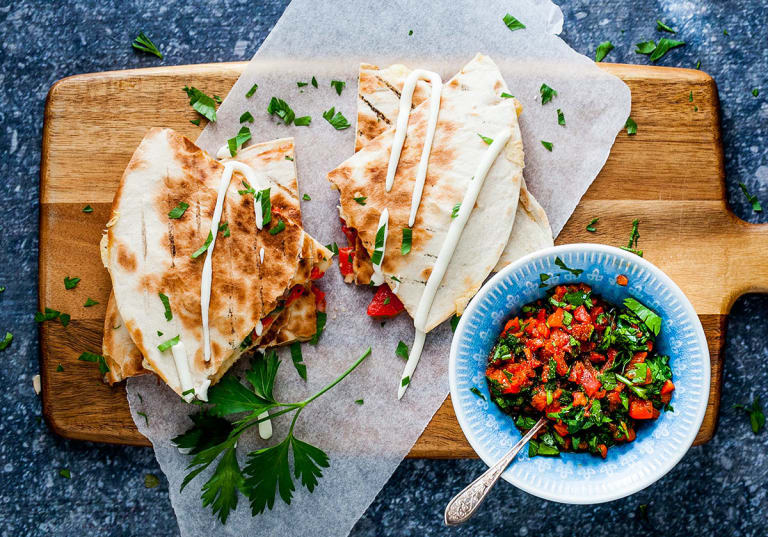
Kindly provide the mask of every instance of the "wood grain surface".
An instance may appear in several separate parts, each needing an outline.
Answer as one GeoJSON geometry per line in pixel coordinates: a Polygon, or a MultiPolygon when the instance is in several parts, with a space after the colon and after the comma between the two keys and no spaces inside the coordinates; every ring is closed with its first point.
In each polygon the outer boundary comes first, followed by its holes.
{"type": "MultiPolygon", "coordinates": [[[[137,430],[130,415],[123,384],[112,388],[100,382],[96,367],[76,359],[83,350],[101,349],[102,323],[110,287],[109,276],[100,263],[98,244],[119,179],[132,153],[149,126],[169,126],[195,140],[201,129],[188,122],[197,117],[180,88],[191,84],[211,94],[226,95],[246,64],[231,63],[170,67],[80,75],[61,80],[51,88],[46,105],[42,147],[39,280],[39,305],[70,313],[73,319],[66,329],[55,321],[40,324],[43,415],[54,431],[68,438],[148,446],[149,442],[137,430]],[[64,292],[63,277],[76,275],[82,278],[77,294],[64,292]],[[99,301],[99,305],[83,308],[83,296],[99,301]],[[81,213],[85,203],[95,208],[91,215],[81,213]]],[[[557,243],[594,242],[616,245],[626,244],[634,217],[641,219],[640,244],[646,258],[666,272],[689,297],[702,321],[711,352],[712,376],[709,406],[695,443],[707,442],[715,432],[720,395],[726,316],[736,298],[747,291],[768,291],[768,251],[762,246],[768,238],[768,225],[749,225],[736,218],[726,205],[717,93],[713,79],[701,71],[601,63],[601,67],[623,79],[632,89],[632,116],[638,124],[637,136],[619,135],[606,164],[558,238],[557,243]],[[600,217],[597,234],[586,232],[585,226],[594,217],[600,217]]],[[[410,457],[451,458],[476,456],[461,432],[448,397],[413,448],[410,457]]]]}

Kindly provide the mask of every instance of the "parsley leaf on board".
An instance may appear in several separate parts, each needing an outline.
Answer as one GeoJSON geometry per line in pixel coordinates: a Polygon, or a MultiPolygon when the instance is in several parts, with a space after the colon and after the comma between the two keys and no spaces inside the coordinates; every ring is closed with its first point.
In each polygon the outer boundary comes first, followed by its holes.
{"type": "Polygon", "coordinates": [[[99,371],[102,376],[109,372],[110,370],[105,360],[104,356],[86,351],[78,357],[78,360],[83,361],[90,362],[98,364],[99,371]]]}
{"type": "Polygon", "coordinates": [[[650,61],[655,62],[662,58],[669,50],[685,45],[685,42],[682,41],[672,40],[665,38],[661,38],[652,53],[650,55],[650,61]]]}
{"type": "Polygon", "coordinates": [[[305,193],[304,193],[302,197],[303,200],[305,201],[309,201],[311,200],[311,196],[309,194],[305,193]]]}
{"type": "Polygon", "coordinates": [[[595,57],[595,62],[601,62],[607,55],[610,51],[614,49],[614,45],[609,41],[605,41],[600,43],[597,47],[595,57]]]}
{"type": "Polygon", "coordinates": [[[637,243],[640,236],[639,231],[639,220],[635,219],[632,223],[632,228],[627,246],[621,246],[620,248],[627,251],[634,253],[639,256],[643,258],[643,251],[637,248],[637,243]]]}
{"type": "Polygon", "coordinates": [[[354,403],[358,405],[362,405],[364,404],[364,400],[363,399],[359,399],[354,401],[354,403]]]}
{"type": "Polygon", "coordinates": [[[167,214],[170,219],[179,219],[183,216],[185,212],[190,206],[185,202],[181,202],[167,214]]]}
{"type": "Polygon", "coordinates": [[[66,290],[70,290],[75,288],[81,280],[81,278],[77,277],[71,278],[65,275],[64,280],[64,285],[66,290]]]}
{"type": "Polygon", "coordinates": [[[132,47],[137,50],[149,53],[154,55],[163,60],[163,55],[156,46],[144,33],[145,32],[140,32],[132,43],[132,47]]]}
{"type": "Polygon", "coordinates": [[[366,203],[367,197],[363,196],[358,196],[360,197],[355,197],[353,198],[355,202],[362,206],[366,205],[366,203]]]}
{"type": "Polygon", "coordinates": [[[636,135],[637,131],[637,123],[630,117],[628,117],[626,121],[625,126],[628,135],[636,135]]]}
{"type": "MultiPolygon", "coordinates": [[[[95,210],[89,205],[86,205],[82,210],[83,213],[91,213],[95,210]]],[[[753,94],[755,90],[753,90],[753,94]]]]}
{"type": "Polygon", "coordinates": [[[513,16],[508,13],[503,17],[504,24],[512,31],[521,30],[527,27],[521,22],[513,16]]]}
{"type": "Polygon", "coordinates": [[[762,212],[762,207],[756,195],[750,194],[745,184],[740,182],[739,185],[740,188],[747,199],[752,205],[753,212],[762,212]]]}
{"type": "Polygon", "coordinates": [[[315,76],[313,76],[311,80],[311,84],[314,88],[318,88],[318,84],[317,80],[315,76]]]}
{"type": "Polygon", "coordinates": [[[763,427],[765,426],[766,420],[762,407],[757,396],[755,396],[751,406],[743,405],[734,405],[734,408],[744,410],[749,416],[751,428],[754,434],[758,434],[763,427]]]}
{"type": "Polygon", "coordinates": [[[639,54],[650,55],[656,48],[656,42],[652,40],[642,42],[636,44],[636,48],[635,52],[639,54]]]}
{"type": "Polygon", "coordinates": [[[331,107],[331,108],[323,113],[323,118],[327,121],[337,130],[343,130],[351,126],[350,124],[340,111],[336,112],[335,107],[331,107]]]}
{"type": "Polygon", "coordinates": [[[298,373],[301,378],[306,381],[307,379],[307,369],[306,365],[303,361],[303,357],[300,342],[296,341],[290,345],[290,351],[292,362],[298,373]]]}
{"type": "Polygon", "coordinates": [[[303,117],[299,117],[295,118],[294,123],[295,126],[309,126],[311,122],[311,116],[301,116],[303,117]]]}
{"type": "Polygon", "coordinates": [[[195,120],[189,120],[191,124],[195,125],[196,126],[200,126],[201,121],[200,118],[196,118],[195,120]]]}
{"type": "Polygon", "coordinates": [[[85,304],[84,302],[84,307],[91,307],[99,304],[99,302],[92,299],[93,298],[88,297],[86,300],[85,304]]]}
{"type": "Polygon", "coordinates": [[[253,123],[255,120],[254,116],[249,112],[251,111],[245,111],[240,117],[238,122],[242,123],[246,122],[253,123]]]}
{"type": "Polygon", "coordinates": [[[9,332],[7,332],[2,340],[0,340],[0,351],[4,351],[11,343],[13,339],[13,334],[9,332]]]}
{"type": "Polygon", "coordinates": [[[236,135],[236,136],[227,140],[228,148],[231,156],[236,156],[238,150],[242,147],[244,143],[251,139],[251,131],[247,126],[243,126],[240,130],[236,135]]]}
{"type": "Polygon", "coordinates": [[[70,315],[66,313],[61,313],[59,317],[60,322],[63,327],[67,327],[71,319],[70,315]]]}
{"type": "Polygon", "coordinates": [[[283,403],[276,401],[273,395],[274,382],[280,363],[274,350],[267,352],[266,357],[257,352],[245,377],[250,386],[246,386],[230,374],[209,391],[210,410],[191,416],[195,425],[189,430],[171,440],[177,447],[187,449],[192,457],[187,474],[182,483],[182,490],[198,475],[218,459],[218,464],[208,480],[202,486],[203,507],[209,506],[223,524],[237,506],[239,494],[243,494],[248,499],[253,516],[273,507],[278,494],[285,503],[290,504],[295,490],[294,478],[312,493],[324,469],[329,467],[329,457],[320,449],[295,437],[294,426],[304,407],[340,382],[371,354],[370,348],[334,381],[309,398],[297,403],[283,403]],[[242,471],[237,461],[235,447],[243,431],[267,419],[258,416],[274,408],[273,416],[294,412],[290,427],[285,439],[277,445],[249,452],[242,471]],[[246,416],[231,423],[222,417],[247,411],[246,416]],[[290,463],[291,452],[293,456],[293,472],[290,463]]]}
{"type": "Polygon", "coordinates": [[[550,87],[546,84],[542,84],[540,88],[541,100],[541,104],[543,105],[551,101],[554,97],[558,95],[557,91],[550,87]]]}
{"type": "Polygon", "coordinates": [[[343,90],[345,87],[346,83],[343,81],[335,80],[331,80],[330,84],[336,91],[339,96],[341,95],[343,90]]]}
{"type": "Polygon", "coordinates": [[[307,86],[309,84],[306,82],[297,82],[297,87],[300,88],[307,86]]]}
{"type": "Polygon", "coordinates": [[[214,100],[199,89],[192,87],[184,86],[183,91],[185,91],[190,100],[189,105],[200,114],[212,122],[216,122],[216,104],[214,100]]]}
{"type": "Polygon", "coordinates": [[[596,232],[595,224],[599,221],[599,217],[594,217],[586,227],[586,230],[593,233],[596,232]]]}

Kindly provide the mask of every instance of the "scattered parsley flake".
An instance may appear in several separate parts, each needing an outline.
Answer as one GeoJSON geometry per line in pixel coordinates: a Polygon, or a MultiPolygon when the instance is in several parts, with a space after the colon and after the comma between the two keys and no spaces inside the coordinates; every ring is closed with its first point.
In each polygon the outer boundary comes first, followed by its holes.
{"type": "Polygon", "coordinates": [[[311,199],[310,195],[306,193],[304,193],[302,197],[303,200],[306,201],[310,201],[311,199]]]}
{"type": "Polygon", "coordinates": [[[564,114],[561,109],[557,109],[558,124],[562,126],[566,125],[564,114]]]}
{"type": "Polygon", "coordinates": [[[299,117],[295,118],[294,123],[295,126],[309,126],[311,122],[311,116],[301,116],[303,117],[299,117]]]}
{"type": "Polygon", "coordinates": [[[245,95],[246,98],[249,98],[253,96],[258,88],[258,84],[253,84],[253,85],[248,91],[245,95]]]}
{"type": "Polygon", "coordinates": [[[459,213],[461,206],[461,202],[458,203],[456,203],[452,209],[451,216],[452,219],[457,217],[459,213]]]}
{"type": "Polygon", "coordinates": [[[195,259],[204,253],[208,248],[213,240],[213,234],[209,231],[208,237],[202,246],[190,256],[195,259]]]}
{"type": "Polygon", "coordinates": [[[754,88],[751,92],[754,97],[758,97],[759,93],[759,88],[754,88]]]}
{"type": "Polygon", "coordinates": [[[316,314],[316,333],[312,337],[309,344],[316,345],[317,344],[326,324],[327,318],[327,313],[318,311],[316,314]]]}
{"type": "Polygon", "coordinates": [[[189,120],[191,124],[195,125],[196,126],[200,126],[201,120],[198,118],[194,120],[189,120]]]}
{"type": "Polygon", "coordinates": [[[59,320],[62,326],[66,328],[71,320],[71,316],[69,314],[65,313],[61,313],[59,317],[59,320]]]}
{"type": "Polygon", "coordinates": [[[247,141],[251,139],[251,132],[248,126],[243,126],[237,134],[236,136],[227,140],[228,148],[232,157],[236,156],[237,152],[247,141]]]}
{"type": "Polygon", "coordinates": [[[36,322],[42,322],[57,319],[61,316],[61,312],[47,307],[44,309],[44,313],[36,312],[34,318],[36,322]]]}
{"type": "Polygon", "coordinates": [[[185,202],[181,202],[167,214],[170,219],[179,219],[183,216],[185,212],[190,206],[185,202]]]}
{"type": "Polygon", "coordinates": [[[455,331],[460,319],[460,315],[455,314],[451,317],[450,322],[450,324],[452,332],[456,332],[455,331]]]}
{"type": "Polygon", "coordinates": [[[594,217],[586,227],[586,230],[593,233],[596,232],[595,224],[599,221],[599,217],[594,217]]]}
{"type": "Polygon", "coordinates": [[[286,227],[285,223],[282,219],[278,219],[278,220],[277,224],[276,224],[269,229],[269,234],[274,236],[278,234],[283,231],[286,227]]]}
{"type": "Polygon", "coordinates": [[[400,340],[397,345],[395,355],[407,361],[409,357],[409,351],[408,347],[404,342],[400,340]]]}
{"type": "Polygon", "coordinates": [[[729,36],[729,33],[727,29],[724,29],[723,31],[723,35],[728,36],[729,36]]]}
{"type": "Polygon", "coordinates": [[[514,98],[514,96],[506,92],[502,92],[500,96],[502,98],[506,98],[504,99],[510,98],[514,98]]]}
{"type": "Polygon", "coordinates": [[[367,197],[363,196],[359,196],[361,197],[353,197],[354,201],[360,205],[365,206],[366,204],[367,197]]]}
{"type": "Polygon", "coordinates": [[[412,228],[403,228],[402,232],[401,255],[407,255],[411,251],[412,245],[412,228]]]}
{"type": "Polygon", "coordinates": [[[331,87],[333,87],[336,91],[339,96],[343,93],[342,92],[345,87],[346,83],[343,81],[336,80],[332,80],[330,83],[331,87]]]}
{"type": "Polygon", "coordinates": [[[762,207],[756,195],[750,194],[745,184],[740,182],[739,185],[740,188],[747,199],[752,205],[753,212],[762,212],[762,207]]]}
{"type": "Polygon", "coordinates": [[[4,337],[0,342],[0,351],[4,351],[11,343],[13,339],[13,334],[10,332],[6,332],[5,336],[4,337]]]}
{"type": "MultiPolygon", "coordinates": [[[[82,210],[83,213],[91,213],[95,210],[89,205],[86,205],[82,210]]],[[[753,94],[755,90],[753,90],[753,94]]]]}
{"type": "Polygon", "coordinates": [[[697,60],[696,67],[695,67],[697,70],[700,69],[701,65],[701,61],[699,60],[697,60]]]}
{"type": "Polygon", "coordinates": [[[213,95],[213,98],[216,103],[220,104],[222,103],[222,99],[221,97],[217,95],[213,95]]]}
{"type": "Polygon", "coordinates": [[[351,126],[348,121],[339,110],[339,112],[335,112],[335,107],[331,107],[331,108],[323,113],[323,118],[327,121],[337,130],[343,130],[351,126]]]}
{"type": "Polygon", "coordinates": [[[625,126],[628,135],[636,135],[637,131],[637,123],[630,117],[628,117],[626,121],[625,126]]]}
{"type": "Polygon", "coordinates": [[[318,88],[318,83],[315,76],[313,76],[311,80],[311,84],[314,88],[318,88]]]}
{"type": "Polygon", "coordinates": [[[168,296],[162,293],[158,293],[160,299],[164,307],[164,314],[167,321],[173,320],[173,316],[170,304],[170,301],[168,296]]]}
{"type": "Polygon", "coordinates": [[[78,284],[81,280],[81,278],[77,277],[71,278],[67,276],[65,276],[64,281],[64,285],[66,290],[70,290],[76,288],[78,284]]]}
{"type": "Polygon", "coordinates": [[[656,42],[652,40],[641,42],[636,44],[636,48],[635,53],[647,55],[651,54],[656,48],[656,42]]]}
{"type": "Polygon", "coordinates": [[[185,86],[183,89],[187,94],[190,100],[189,103],[192,108],[212,122],[216,122],[216,104],[213,99],[200,90],[194,87],[189,87],[185,86]]]}
{"type": "Polygon", "coordinates": [[[482,399],[482,400],[486,400],[486,398],[484,395],[477,387],[474,386],[470,388],[470,390],[471,392],[482,399]]]}
{"type": "Polygon", "coordinates": [[[145,420],[146,425],[148,426],[149,424],[149,422],[147,414],[144,412],[139,411],[138,413],[136,414],[142,416],[145,420]]]}
{"type": "Polygon", "coordinates": [[[527,27],[521,22],[513,16],[507,12],[503,18],[504,24],[512,31],[521,30],[527,27]]]}
{"type": "Polygon", "coordinates": [[[635,219],[632,223],[632,228],[627,246],[621,246],[620,248],[624,250],[635,254],[643,258],[643,251],[638,249],[637,248],[637,243],[640,236],[639,231],[639,220],[635,219]]]}
{"type": "Polygon", "coordinates": [[[541,139],[541,143],[544,148],[551,152],[552,152],[553,148],[553,144],[554,143],[542,140],[541,139]]]}
{"type": "Polygon", "coordinates": [[[578,276],[583,273],[583,269],[576,269],[570,268],[563,262],[559,256],[556,257],[554,262],[556,266],[574,275],[574,276],[578,276]]]}
{"type": "Polygon", "coordinates": [[[692,89],[689,94],[689,102],[693,102],[693,94],[692,89]]]}
{"type": "Polygon", "coordinates": [[[297,82],[297,87],[300,88],[307,86],[309,84],[306,82],[297,82]]]}
{"type": "Polygon", "coordinates": [[[88,297],[85,303],[84,302],[84,307],[90,307],[99,304],[99,302],[92,299],[93,298],[88,297]]]}
{"type": "Polygon", "coordinates": [[[606,57],[608,53],[614,49],[614,45],[609,41],[605,41],[600,43],[597,47],[595,57],[595,62],[600,62],[606,57]]]}
{"type": "Polygon", "coordinates": [[[482,140],[484,142],[488,145],[490,145],[493,143],[493,139],[482,135],[478,133],[477,134],[482,140]]]}
{"type": "Polygon", "coordinates": [[[59,470],[59,475],[67,479],[71,479],[71,473],[69,469],[64,468],[59,470]]]}
{"type": "Polygon", "coordinates": [[[292,161],[294,161],[294,158],[290,156],[286,155],[285,158],[285,160],[292,161]]]}
{"type": "Polygon", "coordinates": [[[98,364],[99,371],[102,376],[109,372],[110,370],[105,360],[104,356],[86,351],[78,357],[78,360],[83,361],[94,363],[98,364]]]}
{"type": "Polygon", "coordinates": [[[557,91],[550,87],[546,84],[542,84],[540,88],[541,100],[541,104],[543,105],[551,101],[554,97],[558,95],[557,91]]]}
{"type": "Polygon", "coordinates": [[[144,32],[140,32],[132,43],[132,47],[137,50],[152,54],[156,56],[161,59],[163,59],[163,55],[156,46],[144,32]]]}
{"type": "Polygon", "coordinates": [[[253,123],[255,120],[254,116],[249,112],[251,111],[245,111],[240,117],[238,122],[242,123],[246,122],[253,123]]]}
{"type": "Polygon", "coordinates": [[[656,313],[635,299],[630,297],[629,297],[624,300],[623,304],[639,318],[657,337],[661,329],[662,319],[656,313]]]}
{"type": "Polygon", "coordinates": [[[677,33],[677,30],[672,28],[664,23],[660,20],[657,20],[657,30],[659,31],[663,31],[675,34],[677,33]]]}
{"type": "Polygon", "coordinates": [[[60,372],[64,371],[64,369],[61,363],[59,363],[56,369],[56,372],[60,372]]]}
{"type": "Polygon", "coordinates": [[[362,405],[364,404],[364,400],[363,399],[359,399],[354,401],[354,403],[358,405],[362,405]]]}
{"type": "Polygon", "coordinates": [[[303,361],[303,357],[300,342],[296,341],[290,345],[290,352],[293,364],[301,378],[306,381],[307,379],[307,369],[306,365],[303,361]]]}
{"type": "Polygon", "coordinates": [[[757,396],[755,396],[751,406],[743,405],[734,405],[734,409],[739,409],[745,411],[749,416],[751,428],[754,434],[758,434],[763,427],[765,426],[766,420],[762,407],[757,396]]]}
{"type": "Polygon", "coordinates": [[[295,113],[285,101],[276,97],[272,97],[267,108],[267,112],[271,115],[281,118],[286,125],[290,125],[293,121],[295,117],[295,113]]]}
{"type": "Polygon", "coordinates": [[[665,38],[661,38],[652,53],[650,55],[650,61],[655,62],[662,58],[669,50],[685,45],[685,42],[681,41],[672,40],[665,38]]]}
{"type": "Polygon", "coordinates": [[[221,234],[222,232],[222,237],[229,237],[231,233],[228,224],[228,222],[224,222],[219,224],[218,230],[221,234]]]}
{"type": "Polygon", "coordinates": [[[266,226],[270,223],[272,219],[271,210],[271,192],[270,194],[271,186],[269,188],[261,190],[255,195],[255,202],[259,201],[261,205],[262,215],[262,227],[266,226]]]}
{"type": "Polygon", "coordinates": [[[163,352],[169,349],[176,344],[179,343],[180,338],[180,334],[164,342],[157,346],[158,350],[162,352],[163,352]]]}
{"type": "Polygon", "coordinates": [[[334,256],[339,254],[339,248],[336,242],[334,242],[327,245],[326,246],[327,249],[331,251],[334,256]]]}

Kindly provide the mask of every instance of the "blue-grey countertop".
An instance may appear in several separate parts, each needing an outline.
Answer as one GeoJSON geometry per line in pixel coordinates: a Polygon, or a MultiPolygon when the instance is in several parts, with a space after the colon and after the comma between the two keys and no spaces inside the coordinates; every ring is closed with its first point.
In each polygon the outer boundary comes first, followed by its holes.
{"type": "MultiPolygon", "coordinates": [[[[8,287],[0,296],[0,330],[14,333],[13,345],[0,354],[0,528],[2,536],[35,535],[97,536],[136,535],[174,535],[178,533],[167,489],[151,449],[100,445],[64,440],[51,433],[41,419],[41,405],[30,382],[38,370],[37,326],[33,320],[37,294],[38,184],[43,106],[48,87],[59,78],[79,73],[161,65],[248,60],[284,10],[285,0],[247,1],[116,0],[59,2],[21,0],[0,2],[0,176],[3,201],[0,205],[0,284],[8,287]],[[164,60],[132,51],[130,43],[140,29],[150,35],[166,54],[164,60]],[[145,489],[144,476],[150,472],[161,477],[158,488],[145,489]],[[70,469],[71,480],[58,475],[61,468],[70,469]]],[[[611,535],[641,532],[647,534],[766,535],[768,518],[768,433],[752,434],[745,414],[732,408],[758,394],[768,401],[768,351],[768,297],[751,295],[738,301],[729,319],[720,426],[712,442],[693,448],[667,477],[629,498],[597,506],[569,506],[546,502],[502,483],[471,524],[451,531],[441,526],[442,510],[448,498],[484,469],[478,460],[447,461],[405,460],[353,531],[353,536],[394,535],[611,535]]],[[[688,44],[669,53],[658,64],[693,68],[700,59],[702,69],[714,76],[720,92],[729,202],[738,216],[751,222],[768,222],[768,212],[754,213],[737,186],[741,181],[768,206],[768,154],[765,129],[768,118],[768,53],[766,47],[768,4],[765,0],[614,0],[610,1],[576,0],[562,3],[566,21],[563,38],[577,50],[591,56],[599,42],[610,39],[616,46],[605,61],[647,64],[648,58],[633,53],[633,43],[659,37],[654,26],[658,17],[680,30],[677,36],[688,44]],[[761,93],[755,98],[750,91],[757,86],[761,93]]]]}

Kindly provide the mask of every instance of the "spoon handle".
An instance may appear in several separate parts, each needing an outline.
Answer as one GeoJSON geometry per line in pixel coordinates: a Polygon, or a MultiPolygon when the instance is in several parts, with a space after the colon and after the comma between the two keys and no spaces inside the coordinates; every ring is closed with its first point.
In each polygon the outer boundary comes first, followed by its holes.
{"type": "Polygon", "coordinates": [[[528,442],[546,423],[546,418],[541,418],[526,435],[511,448],[501,459],[454,497],[446,506],[444,520],[446,525],[451,526],[462,524],[471,518],[487,496],[506,468],[518,453],[528,442]]]}

